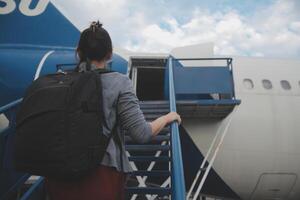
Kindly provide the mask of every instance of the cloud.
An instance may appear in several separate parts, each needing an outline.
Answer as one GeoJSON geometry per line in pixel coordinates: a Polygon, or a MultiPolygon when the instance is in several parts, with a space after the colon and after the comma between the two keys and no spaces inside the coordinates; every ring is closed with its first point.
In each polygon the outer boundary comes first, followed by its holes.
{"type": "Polygon", "coordinates": [[[126,48],[133,51],[154,52],[168,52],[175,47],[200,43],[215,42],[215,53],[218,55],[235,55],[258,56],[274,57],[297,58],[300,56],[300,15],[298,11],[300,7],[300,3],[296,0],[280,0],[274,1],[270,4],[254,7],[256,8],[244,14],[245,9],[238,9],[234,6],[224,9],[215,9],[203,6],[194,2],[195,5],[187,10],[182,7],[183,5],[178,3],[176,8],[176,1],[170,7],[166,0],[141,1],[123,0],[103,0],[99,1],[95,0],[89,0],[90,3],[86,3],[82,4],[80,0],[67,0],[65,1],[54,1],[55,5],[59,3],[59,7],[65,7],[69,4],[68,9],[63,11],[82,30],[91,21],[95,19],[100,19],[111,34],[114,42],[115,46],[126,48]]]}

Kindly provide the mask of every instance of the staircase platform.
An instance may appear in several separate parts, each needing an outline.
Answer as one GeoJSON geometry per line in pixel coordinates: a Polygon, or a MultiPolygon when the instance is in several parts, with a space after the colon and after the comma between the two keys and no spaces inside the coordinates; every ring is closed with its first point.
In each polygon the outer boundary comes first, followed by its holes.
{"type": "MultiPolygon", "coordinates": [[[[222,119],[229,115],[233,111],[234,107],[240,104],[241,102],[240,100],[232,99],[202,99],[198,100],[180,100],[176,101],[177,109],[178,113],[184,118],[193,118],[208,119],[206,120],[213,119],[222,119]]],[[[149,119],[153,120],[154,119],[164,114],[159,112],[148,114],[149,112],[147,110],[155,109],[164,111],[169,105],[168,101],[141,101],[140,106],[143,111],[145,115],[149,115],[149,119]]]]}

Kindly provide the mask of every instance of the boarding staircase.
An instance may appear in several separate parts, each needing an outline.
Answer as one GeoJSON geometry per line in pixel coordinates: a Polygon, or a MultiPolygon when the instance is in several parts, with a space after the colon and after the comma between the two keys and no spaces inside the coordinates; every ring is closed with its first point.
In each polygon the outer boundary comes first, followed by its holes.
{"type": "MultiPolygon", "coordinates": [[[[126,137],[126,149],[134,171],[130,174],[136,177],[136,185],[126,187],[127,195],[127,199],[131,199],[133,200],[139,197],[138,199],[172,199],[181,200],[185,198],[185,184],[182,159],[178,123],[173,121],[170,126],[163,129],[160,134],[153,139],[149,144],[137,144],[131,141],[130,137],[126,137]]],[[[140,106],[145,116],[146,120],[151,121],[169,112],[176,112],[176,102],[174,86],[174,81],[172,69],[172,63],[170,58],[169,63],[169,101],[166,102],[162,101],[150,101],[140,102],[140,106]]]]}
{"type": "MultiPolygon", "coordinates": [[[[211,61],[226,61],[226,66],[206,67],[198,67],[184,68],[179,61],[193,60],[195,59],[177,59],[169,58],[167,64],[166,72],[168,81],[166,94],[169,101],[148,101],[140,102],[141,107],[147,120],[152,120],[170,111],[178,111],[183,118],[196,118],[206,120],[222,120],[228,116],[240,102],[235,98],[232,74],[232,60],[226,58],[214,59],[203,59],[211,61]],[[175,81],[173,76],[176,76],[175,81]]],[[[169,156],[175,151],[181,151],[180,145],[170,146],[172,136],[179,134],[177,126],[177,133],[174,129],[167,128],[156,138],[148,144],[138,144],[134,143],[128,138],[126,147],[129,152],[128,155],[134,170],[132,174],[135,179],[136,183],[127,188],[127,199],[156,199],[157,196],[160,199],[191,199],[195,200],[203,196],[200,192],[207,177],[212,167],[212,165],[225,136],[231,121],[231,118],[225,120],[226,125],[224,129],[219,130],[211,145],[209,152],[205,157],[197,173],[189,191],[185,194],[185,185],[178,185],[179,196],[173,195],[174,188],[174,182],[171,175],[182,177],[181,180],[184,184],[184,176],[180,174],[181,170],[174,172],[172,168],[177,158],[182,166],[182,159],[169,156]],[[146,155],[137,153],[147,151],[146,155]],[[154,176],[159,178],[150,179],[154,176]],[[208,157],[211,158],[209,164],[208,157]],[[129,151],[137,151],[132,153],[129,151]]],[[[134,62],[138,63],[138,66],[148,66],[152,64],[150,59],[146,59],[144,65],[142,60],[136,59],[134,62]]],[[[152,66],[158,64],[155,60],[152,66]]],[[[177,137],[178,142],[180,137],[177,137]]]]}

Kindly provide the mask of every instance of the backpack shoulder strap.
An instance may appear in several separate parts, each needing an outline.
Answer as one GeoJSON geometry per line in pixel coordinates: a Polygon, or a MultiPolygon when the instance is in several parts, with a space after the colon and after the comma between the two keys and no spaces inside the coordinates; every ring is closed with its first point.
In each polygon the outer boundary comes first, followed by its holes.
{"type": "Polygon", "coordinates": [[[111,135],[118,146],[119,146],[120,152],[121,171],[122,170],[124,169],[123,164],[123,147],[122,142],[120,136],[120,134],[118,134],[117,129],[119,121],[118,112],[118,105],[119,97],[117,98],[116,109],[116,121],[112,131],[111,135]]]}

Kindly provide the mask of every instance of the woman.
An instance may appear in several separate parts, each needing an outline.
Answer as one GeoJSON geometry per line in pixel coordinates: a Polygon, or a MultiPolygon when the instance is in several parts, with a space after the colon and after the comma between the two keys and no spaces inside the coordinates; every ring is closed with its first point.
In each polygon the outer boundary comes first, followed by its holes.
{"type": "MultiPolygon", "coordinates": [[[[124,189],[126,177],[126,173],[131,171],[128,159],[125,153],[124,144],[124,132],[127,131],[132,139],[140,143],[144,143],[149,141],[155,136],[168,124],[175,120],[181,122],[180,116],[176,113],[172,112],[155,120],[150,123],[146,122],[142,112],[139,107],[138,100],[134,92],[130,79],[126,76],[116,72],[101,74],[103,97],[103,108],[105,119],[103,127],[104,134],[109,135],[111,134],[114,124],[117,123],[117,133],[120,139],[121,146],[116,141],[112,139],[109,144],[105,155],[101,163],[97,169],[81,181],[73,182],[60,182],[49,179],[46,180],[46,186],[51,200],[98,200],[102,199],[107,200],[115,200],[124,199],[124,189]]],[[[90,27],[84,30],[81,34],[77,50],[77,53],[80,60],[77,71],[85,71],[88,64],[91,70],[104,69],[107,61],[111,59],[112,55],[112,44],[111,39],[108,33],[99,22],[93,22],[90,27]]]]}

